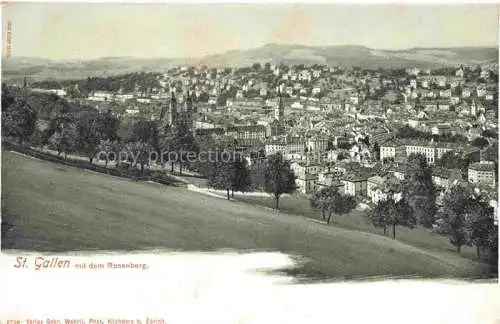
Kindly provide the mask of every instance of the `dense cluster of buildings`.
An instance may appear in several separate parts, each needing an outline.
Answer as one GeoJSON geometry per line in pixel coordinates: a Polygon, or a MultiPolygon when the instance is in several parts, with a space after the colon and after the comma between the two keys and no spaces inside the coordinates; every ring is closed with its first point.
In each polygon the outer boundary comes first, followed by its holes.
{"type": "MultiPolygon", "coordinates": [[[[177,68],[155,78],[156,87],[138,90],[132,93],[93,91],[84,100],[99,107],[112,107],[121,118],[141,118],[156,119],[169,124],[180,122],[187,124],[197,136],[208,136],[221,141],[230,141],[246,152],[264,151],[266,155],[280,152],[290,161],[297,178],[300,193],[310,194],[325,186],[335,186],[345,193],[373,203],[386,198],[403,178],[404,163],[409,155],[415,153],[422,154],[433,168],[433,179],[442,192],[458,181],[466,181],[495,190],[496,169],[489,161],[481,161],[480,151],[470,143],[486,130],[498,130],[497,114],[498,81],[495,66],[474,68],[459,66],[445,74],[413,68],[397,75],[378,70],[368,70],[320,66],[267,65],[243,69],[194,67],[177,68]],[[464,135],[467,141],[454,143],[396,138],[397,130],[405,124],[418,131],[436,135],[455,134],[464,135]],[[469,157],[471,162],[466,176],[459,170],[444,170],[437,167],[437,162],[449,151],[469,157]]],[[[258,165],[259,161],[248,154],[249,165],[258,165]]],[[[491,145],[498,138],[488,138],[491,145]]],[[[38,91],[53,91],[47,88],[38,91]]]]}

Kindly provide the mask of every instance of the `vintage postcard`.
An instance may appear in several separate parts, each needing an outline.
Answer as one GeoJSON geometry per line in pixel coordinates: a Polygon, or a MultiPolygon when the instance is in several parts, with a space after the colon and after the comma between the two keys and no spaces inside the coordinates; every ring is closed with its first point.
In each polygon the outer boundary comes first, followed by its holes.
{"type": "Polygon", "coordinates": [[[499,10],[497,4],[361,3],[232,3],[114,2],[104,3],[2,2],[0,324],[314,323],[500,323],[498,284],[498,77],[499,10]]]}

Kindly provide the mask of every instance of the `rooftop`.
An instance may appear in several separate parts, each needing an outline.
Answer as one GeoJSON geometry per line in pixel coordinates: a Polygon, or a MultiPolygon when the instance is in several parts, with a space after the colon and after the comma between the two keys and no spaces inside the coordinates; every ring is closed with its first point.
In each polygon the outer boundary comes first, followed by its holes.
{"type": "Polygon", "coordinates": [[[369,182],[371,182],[376,184],[377,185],[383,185],[385,181],[386,180],[382,177],[378,175],[371,177],[366,180],[369,182]]]}
{"type": "Polygon", "coordinates": [[[351,173],[344,175],[341,179],[345,181],[355,182],[366,181],[369,177],[368,175],[361,173],[351,173]]]}
{"type": "Polygon", "coordinates": [[[469,166],[469,170],[470,169],[478,171],[491,171],[491,172],[495,171],[495,164],[491,162],[486,162],[482,161],[484,162],[479,162],[473,163],[469,166]]]}
{"type": "Polygon", "coordinates": [[[264,132],[266,131],[266,127],[263,125],[241,125],[237,126],[230,126],[225,129],[229,132],[232,131],[257,131],[264,132]]]}
{"type": "Polygon", "coordinates": [[[437,176],[442,178],[446,178],[447,179],[452,177],[453,176],[457,176],[455,177],[460,178],[461,171],[458,169],[449,169],[436,167],[434,168],[433,169],[433,176],[437,176]]]}

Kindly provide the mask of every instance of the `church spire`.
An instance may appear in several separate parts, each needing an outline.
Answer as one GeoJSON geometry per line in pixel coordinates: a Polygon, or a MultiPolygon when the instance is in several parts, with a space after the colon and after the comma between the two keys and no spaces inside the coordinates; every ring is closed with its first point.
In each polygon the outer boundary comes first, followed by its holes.
{"type": "Polygon", "coordinates": [[[190,113],[192,111],[193,105],[191,94],[188,88],[186,88],[186,96],[185,107],[186,111],[190,113]]]}
{"type": "Polygon", "coordinates": [[[282,120],[283,122],[284,114],[284,104],[282,96],[281,87],[281,85],[279,85],[278,88],[278,99],[277,106],[275,109],[275,119],[276,119],[281,122],[282,120]]]}
{"type": "Polygon", "coordinates": [[[470,110],[470,114],[473,116],[476,116],[477,112],[476,108],[475,97],[474,99],[473,97],[471,106],[470,110]]]}
{"type": "Polygon", "coordinates": [[[169,111],[169,124],[172,125],[176,122],[177,116],[177,101],[175,95],[175,91],[173,87],[171,89],[171,95],[169,111]]]}

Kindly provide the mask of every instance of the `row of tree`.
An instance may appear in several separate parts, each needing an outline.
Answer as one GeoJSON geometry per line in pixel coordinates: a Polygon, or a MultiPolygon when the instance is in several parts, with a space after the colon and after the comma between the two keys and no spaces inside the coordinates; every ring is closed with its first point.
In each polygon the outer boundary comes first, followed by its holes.
{"type": "MultiPolygon", "coordinates": [[[[411,229],[418,225],[428,228],[436,228],[439,233],[448,237],[450,242],[460,254],[462,246],[475,246],[479,257],[495,263],[498,258],[498,228],[495,224],[493,208],[489,205],[487,197],[478,193],[472,188],[466,184],[455,185],[445,191],[443,195],[442,203],[438,206],[436,202],[438,191],[432,179],[432,170],[427,164],[425,157],[419,154],[411,154],[408,159],[406,167],[404,180],[400,181],[394,177],[390,177],[385,181],[383,189],[388,198],[379,201],[367,216],[376,228],[383,228],[385,236],[388,229],[392,229],[392,237],[396,240],[396,229],[400,226],[407,227],[411,229]]],[[[343,194],[335,187],[325,187],[313,195],[310,200],[311,207],[321,211],[323,220],[329,223],[332,215],[340,215],[349,213],[356,205],[355,197],[343,194]]]]}
{"type": "MultiPolygon", "coordinates": [[[[2,108],[2,129],[4,136],[17,139],[19,144],[27,143],[40,147],[48,147],[65,156],[72,153],[84,154],[91,165],[96,158],[104,158],[98,152],[104,152],[105,166],[108,166],[109,159],[117,160],[119,152],[126,152],[128,167],[144,169],[152,163],[171,163],[171,169],[173,173],[175,164],[179,165],[179,171],[182,175],[183,167],[196,168],[207,177],[210,187],[227,190],[229,199],[229,192],[249,190],[252,178],[246,160],[237,151],[235,144],[217,144],[209,138],[195,136],[187,124],[181,123],[166,125],[160,122],[141,119],[137,120],[130,125],[121,125],[119,120],[109,111],[102,113],[88,107],[81,107],[53,95],[44,95],[33,101],[33,94],[23,96],[19,93],[11,92],[3,85],[2,108]],[[203,160],[197,158],[202,150],[205,152],[203,160]],[[230,159],[224,159],[221,155],[227,152],[230,159]],[[219,155],[208,158],[206,154],[219,155]],[[45,105],[51,106],[49,112],[45,105]]],[[[274,155],[267,158],[266,163],[262,168],[263,178],[262,188],[274,196],[276,209],[279,207],[279,199],[283,193],[292,193],[295,189],[295,176],[288,162],[280,155],[274,155]]]]}
{"type": "Polygon", "coordinates": [[[96,77],[89,77],[85,79],[77,80],[61,80],[57,81],[49,80],[40,81],[33,83],[34,87],[49,89],[66,89],[69,96],[75,98],[88,96],[91,93],[97,91],[105,91],[117,93],[120,92],[128,93],[137,90],[145,93],[155,88],[158,89],[161,87],[159,80],[162,74],[141,72],[139,73],[130,73],[118,76],[96,77]]]}
{"type": "Polygon", "coordinates": [[[433,226],[437,209],[436,202],[438,191],[432,179],[432,170],[428,165],[424,156],[419,154],[413,154],[408,157],[404,174],[404,180],[400,181],[394,177],[386,179],[383,189],[387,196],[387,199],[379,201],[373,209],[371,214],[368,215],[375,227],[384,229],[384,236],[388,228],[392,228],[392,237],[396,239],[396,226],[401,226],[412,228],[418,224],[429,229],[433,226]]]}
{"type": "Polygon", "coordinates": [[[443,206],[438,213],[439,227],[441,233],[448,236],[451,242],[460,254],[461,247],[467,245],[476,247],[478,257],[481,257],[483,251],[490,253],[498,253],[498,228],[494,223],[494,213],[493,209],[489,204],[485,196],[477,193],[470,187],[462,185],[458,185],[451,188],[445,195],[443,201],[443,206]]]}
{"type": "MultiPolygon", "coordinates": [[[[467,143],[469,142],[468,138],[463,135],[459,134],[443,133],[445,134],[433,134],[429,132],[424,132],[416,129],[408,125],[406,125],[398,129],[396,133],[397,138],[407,139],[424,140],[428,141],[432,139],[433,140],[438,142],[461,143],[467,143]]],[[[478,143],[477,142],[478,146],[485,143],[478,143]]]]}
{"type": "MultiPolygon", "coordinates": [[[[241,155],[237,154],[230,159],[225,161],[220,157],[214,162],[209,163],[207,175],[209,186],[218,189],[222,189],[227,191],[227,199],[230,200],[230,191],[232,196],[234,191],[247,192],[251,187],[253,177],[246,161],[241,155]]],[[[280,153],[278,153],[267,157],[262,171],[263,177],[262,187],[264,191],[272,195],[275,203],[274,208],[279,209],[279,199],[284,194],[292,194],[296,189],[296,177],[290,165],[289,161],[286,161],[280,153]]]]}
{"type": "Polygon", "coordinates": [[[447,236],[451,244],[455,246],[459,254],[463,245],[476,246],[478,257],[483,257],[489,261],[496,262],[498,255],[498,228],[495,224],[493,208],[489,204],[487,197],[478,193],[467,184],[458,183],[447,189],[443,194],[442,201],[438,206],[436,202],[438,191],[432,180],[432,169],[427,165],[425,157],[419,154],[413,154],[408,159],[408,163],[405,172],[405,178],[402,184],[402,197],[398,200],[393,198],[393,192],[389,191],[389,196],[387,200],[383,200],[378,203],[370,216],[375,227],[384,227],[384,234],[388,226],[392,227],[392,237],[396,238],[396,226],[403,226],[411,228],[418,224],[427,228],[437,227],[439,233],[447,236]],[[488,251],[484,256],[481,251],[488,251]]]}

